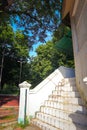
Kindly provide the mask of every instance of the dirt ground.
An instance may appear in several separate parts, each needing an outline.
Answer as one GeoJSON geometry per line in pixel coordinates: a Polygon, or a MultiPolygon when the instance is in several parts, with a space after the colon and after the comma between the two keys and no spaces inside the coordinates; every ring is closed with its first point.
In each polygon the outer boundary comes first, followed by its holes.
{"type": "Polygon", "coordinates": [[[13,125],[14,126],[1,127],[0,126],[0,130],[42,130],[36,126],[32,125],[27,126],[26,128],[16,127],[13,125]]]}

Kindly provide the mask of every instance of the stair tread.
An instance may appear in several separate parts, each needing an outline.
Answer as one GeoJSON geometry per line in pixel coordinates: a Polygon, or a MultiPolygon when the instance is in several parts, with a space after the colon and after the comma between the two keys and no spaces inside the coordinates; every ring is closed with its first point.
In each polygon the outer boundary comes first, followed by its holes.
{"type": "Polygon", "coordinates": [[[61,86],[63,86],[67,84],[74,85],[77,83],[74,81],[77,81],[73,78],[65,78],[61,80],[58,85],[61,86]]]}
{"type": "Polygon", "coordinates": [[[52,101],[46,100],[44,106],[45,106],[49,107],[47,106],[54,108],[61,109],[62,110],[66,110],[74,112],[78,111],[76,110],[83,112],[81,113],[86,114],[87,112],[87,110],[84,106],[77,104],[65,103],[67,102],[63,103],[55,101],[52,101]]]}
{"type": "Polygon", "coordinates": [[[80,96],[79,92],[69,91],[63,91],[55,90],[51,93],[54,95],[57,95],[65,97],[80,97],[80,96]]]}
{"type": "MultiPolygon", "coordinates": [[[[69,98],[68,99],[72,97],[64,97],[59,95],[55,95],[51,94],[51,95],[48,96],[51,97],[49,96],[57,97],[61,97],[65,99],[65,98],[69,98]]],[[[80,98],[82,101],[81,97],[77,97],[73,97],[73,99],[79,99],[80,98]]]]}
{"type": "MultiPolygon", "coordinates": [[[[33,121],[38,121],[40,125],[39,126],[41,129],[41,125],[45,125],[46,126],[44,127],[49,129],[50,127],[50,130],[62,130],[57,128],[53,126],[52,127],[49,123],[48,125],[47,123],[42,121],[38,119],[33,119],[33,121]]],[[[36,125],[36,124],[35,123],[35,125],[36,125]]]]}
{"type": "Polygon", "coordinates": [[[63,80],[70,83],[71,82],[75,82],[76,80],[76,78],[74,77],[70,78],[64,78],[63,80]]]}
{"type": "MultiPolygon", "coordinates": [[[[54,116],[43,113],[42,112],[43,116],[44,116],[48,118],[56,120],[54,121],[57,122],[55,121],[59,122],[60,121],[64,123],[72,124],[73,123],[79,126],[86,127],[87,127],[87,124],[80,124],[79,122],[79,124],[74,121],[75,120],[70,121],[68,120],[55,117],[54,116]]],[[[40,114],[39,112],[38,114],[40,114]]],[[[38,119],[38,118],[37,117],[37,119],[38,119]]]]}
{"type": "MultiPolygon", "coordinates": [[[[78,106],[83,107],[84,107],[84,105],[76,104],[66,102],[66,101],[63,103],[59,101],[47,100],[45,100],[45,102],[49,102],[53,103],[51,102],[58,103],[66,105],[74,105],[80,107],[78,106]]],[[[45,104],[44,103],[44,105],[45,105],[45,104]]]]}
{"type": "MultiPolygon", "coordinates": [[[[83,115],[83,114],[78,112],[74,113],[65,111],[59,110],[61,112],[65,112],[67,114],[71,114],[72,115],[73,114],[75,116],[79,116],[79,117],[83,115]]],[[[40,114],[40,113],[49,115],[57,118],[57,117],[51,114],[45,113],[40,111],[36,113],[38,113],[40,114]]],[[[83,118],[87,119],[87,116],[85,115],[84,114],[83,118]]],[[[60,118],[61,118],[61,117],[60,116],[60,118]]]]}
{"type": "MultiPolygon", "coordinates": [[[[39,119],[32,119],[35,121],[39,121],[40,123],[43,122],[43,123],[48,125],[54,128],[58,128],[57,129],[58,130],[63,130],[61,129],[68,130],[73,130],[75,129],[70,129],[73,128],[77,128],[75,130],[83,130],[87,130],[87,125],[81,125],[74,122],[70,122],[62,119],[57,119],[57,122],[56,120],[54,126],[51,122],[51,124],[49,124],[46,122],[39,119]],[[55,125],[59,125],[59,127],[58,127],[55,125]],[[69,129],[67,129],[68,126],[69,129]],[[66,128],[66,126],[67,126],[67,127],[66,128]]],[[[53,117],[50,118],[53,119],[53,117]]],[[[52,129],[54,130],[56,130],[54,129],[52,129]]]]}
{"type": "Polygon", "coordinates": [[[78,92],[78,88],[77,90],[76,86],[72,86],[67,85],[63,86],[57,86],[56,85],[55,90],[62,91],[71,91],[69,92],[74,91],[78,92]]]}
{"type": "Polygon", "coordinates": [[[11,119],[3,119],[5,120],[1,119],[3,120],[0,119],[0,126],[9,126],[7,125],[12,124],[16,122],[17,122],[17,116],[11,119]]]}
{"type": "MultiPolygon", "coordinates": [[[[37,125],[41,123],[44,125],[48,126],[49,128],[45,130],[51,130],[50,128],[52,127],[52,130],[83,130],[87,130],[87,110],[83,104],[83,102],[79,93],[78,89],[76,87],[75,78],[65,78],[60,82],[58,86],[55,87],[55,90],[53,90],[51,95],[49,95],[48,100],[45,100],[44,105],[43,104],[40,108],[40,111],[36,113],[36,118],[32,120],[35,122],[37,122],[37,125]]],[[[42,129],[44,130],[46,129],[42,129]]]]}
{"type": "MultiPolygon", "coordinates": [[[[65,112],[65,113],[69,114],[73,113],[71,111],[63,110],[51,107],[41,106],[39,113],[40,112],[46,113],[42,111],[41,112],[41,108],[45,108],[44,109],[46,108],[49,109],[53,109],[53,110],[65,112]]],[[[76,113],[75,111],[76,115],[82,115],[84,114],[80,111],[76,111],[76,113]]],[[[86,117],[87,117],[87,113],[83,115],[85,116],[86,117]]]]}
{"type": "Polygon", "coordinates": [[[62,97],[58,95],[50,95],[48,98],[48,100],[52,101],[51,100],[53,101],[64,102],[75,104],[78,104],[83,106],[83,102],[81,98],[79,96],[78,98],[76,97],[71,98],[73,97],[63,97],[62,95],[62,97]]]}
{"type": "MultiPolygon", "coordinates": [[[[60,119],[63,119],[70,122],[75,122],[75,123],[78,123],[83,125],[87,124],[87,116],[86,115],[82,116],[82,114],[81,113],[75,112],[75,113],[70,113],[66,111],[59,110],[59,111],[56,110],[55,112],[52,109],[51,114],[50,111],[49,112],[42,112],[40,111],[40,112],[37,112],[37,114],[44,114],[49,116],[51,116],[55,118],[60,118],[60,119]]],[[[49,109],[50,110],[50,109],[49,109]]]]}

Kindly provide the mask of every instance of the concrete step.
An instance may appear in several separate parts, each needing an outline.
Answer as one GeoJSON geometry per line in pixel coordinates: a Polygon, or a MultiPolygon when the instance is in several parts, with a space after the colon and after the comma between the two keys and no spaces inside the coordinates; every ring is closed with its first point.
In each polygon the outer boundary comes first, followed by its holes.
{"type": "Polygon", "coordinates": [[[66,78],[61,81],[52,93],[52,95],[49,95],[48,100],[45,101],[43,106],[40,107],[40,111],[36,113],[36,119],[32,119],[34,120],[32,122],[43,130],[87,130],[87,109],[85,108],[81,99],[78,91],[76,87],[75,78],[66,78]]]}
{"type": "Polygon", "coordinates": [[[54,101],[46,100],[44,104],[44,106],[49,107],[50,107],[63,110],[65,111],[74,112],[78,111],[80,113],[86,114],[87,112],[86,108],[84,106],[72,104],[70,102],[70,104],[65,102],[63,103],[56,101],[54,101]]]}
{"type": "Polygon", "coordinates": [[[54,90],[52,93],[53,95],[57,95],[65,97],[80,97],[80,96],[79,92],[77,92],[69,91],[71,92],[63,91],[54,90]]]}
{"type": "Polygon", "coordinates": [[[41,107],[41,113],[43,113],[54,116],[58,118],[65,119],[63,120],[71,121],[72,123],[72,121],[81,125],[83,125],[87,124],[87,115],[84,114],[84,115],[80,113],[79,114],[77,110],[75,113],[70,112],[57,109],[49,107],[41,107]]]}
{"type": "MultiPolygon", "coordinates": [[[[87,124],[85,125],[75,124],[77,123],[72,122],[57,118],[53,116],[42,113],[37,113],[36,117],[37,119],[38,120],[39,120],[45,123],[50,125],[55,128],[55,127],[62,130],[87,130],[86,127],[87,129],[87,124]]],[[[54,129],[53,128],[53,130],[54,130],[54,129]]]]}
{"type": "Polygon", "coordinates": [[[47,123],[42,121],[38,119],[34,119],[33,118],[32,123],[37,126],[43,130],[61,130],[57,128],[56,127],[49,125],[51,124],[47,124],[47,123]]]}
{"type": "Polygon", "coordinates": [[[82,99],[80,97],[78,98],[72,97],[74,98],[70,97],[66,97],[57,95],[50,95],[48,99],[48,100],[53,101],[55,101],[63,103],[69,103],[79,105],[83,105],[82,99]]]}
{"type": "Polygon", "coordinates": [[[19,108],[19,106],[2,106],[4,107],[0,107],[0,111],[4,111],[3,110],[5,111],[10,109],[11,110],[15,110],[13,109],[18,110],[19,108]]]}
{"type": "Polygon", "coordinates": [[[0,118],[4,118],[5,117],[14,115],[18,115],[18,112],[11,112],[9,113],[2,113],[0,116],[0,118]]]}
{"type": "Polygon", "coordinates": [[[70,78],[64,78],[65,81],[72,82],[76,82],[76,78],[74,77],[70,78]]]}
{"type": "Polygon", "coordinates": [[[65,84],[72,83],[70,84],[75,83],[76,83],[76,78],[74,77],[72,78],[65,78],[61,81],[65,82],[65,84]]]}
{"type": "Polygon", "coordinates": [[[1,122],[0,120],[0,126],[7,126],[12,125],[17,123],[17,118],[13,119],[7,120],[5,120],[1,122]]]}
{"type": "Polygon", "coordinates": [[[76,82],[75,78],[65,78],[61,80],[58,85],[61,86],[65,86],[63,85],[69,84],[71,86],[76,86],[76,82]]]}
{"type": "Polygon", "coordinates": [[[4,117],[3,118],[6,116],[15,115],[19,114],[18,113],[18,107],[1,107],[0,110],[0,118],[4,117]]]}
{"type": "Polygon", "coordinates": [[[64,91],[70,91],[68,92],[73,91],[78,91],[76,87],[77,86],[70,86],[68,83],[67,85],[61,86],[57,86],[56,85],[55,90],[64,91]]]}
{"type": "Polygon", "coordinates": [[[57,126],[56,125],[55,123],[56,123],[58,119],[57,118],[50,115],[48,115],[44,113],[37,113],[36,115],[36,119],[42,120],[41,121],[46,123],[47,124],[51,125],[53,127],[60,128],[57,126]]]}
{"type": "Polygon", "coordinates": [[[18,113],[18,107],[0,107],[0,126],[7,126],[12,124],[17,123],[18,113]]]}

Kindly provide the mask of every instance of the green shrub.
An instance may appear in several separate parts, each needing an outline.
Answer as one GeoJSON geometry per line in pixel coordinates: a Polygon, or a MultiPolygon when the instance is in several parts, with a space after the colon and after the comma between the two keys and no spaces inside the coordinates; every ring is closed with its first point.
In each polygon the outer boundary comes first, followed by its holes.
{"type": "Polygon", "coordinates": [[[3,88],[0,92],[2,94],[16,94],[16,96],[19,92],[19,88],[17,86],[13,85],[4,84],[3,88]]]}
{"type": "Polygon", "coordinates": [[[18,127],[24,128],[28,126],[29,125],[29,121],[27,117],[26,118],[23,124],[23,122],[22,122],[16,125],[18,127]]]}

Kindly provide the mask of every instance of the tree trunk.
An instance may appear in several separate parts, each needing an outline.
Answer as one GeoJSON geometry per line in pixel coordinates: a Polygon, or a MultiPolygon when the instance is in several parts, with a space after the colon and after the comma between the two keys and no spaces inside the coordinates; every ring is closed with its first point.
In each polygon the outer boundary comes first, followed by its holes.
{"type": "Polygon", "coordinates": [[[2,54],[2,57],[1,65],[0,76],[0,91],[2,89],[1,86],[2,79],[3,67],[4,60],[5,54],[4,56],[5,52],[5,47],[2,54]]]}

